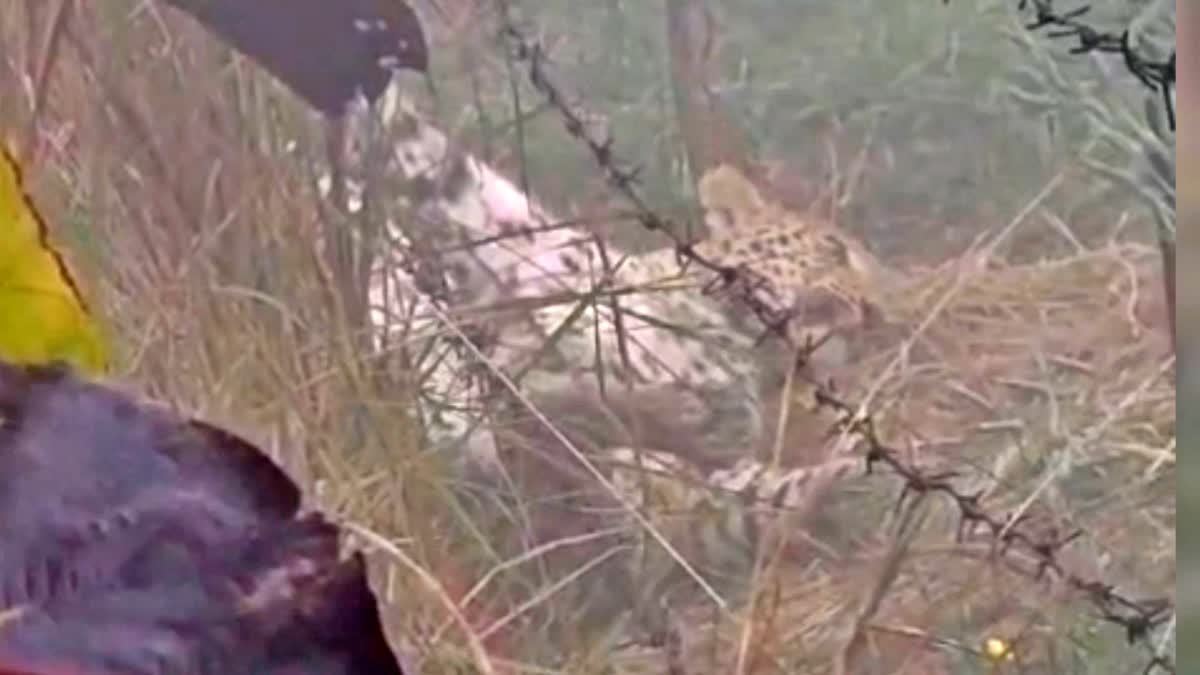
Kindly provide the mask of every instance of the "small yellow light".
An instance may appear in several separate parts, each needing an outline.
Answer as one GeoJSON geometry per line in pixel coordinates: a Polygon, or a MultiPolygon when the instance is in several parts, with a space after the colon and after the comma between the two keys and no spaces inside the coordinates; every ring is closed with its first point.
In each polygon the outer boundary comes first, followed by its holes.
{"type": "Polygon", "coordinates": [[[984,650],[987,656],[992,660],[997,662],[1004,661],[1009,661],[1015,658],[1011,645],[1006,641],[1000,638],[993,637],[987,639],[984,644],[984,650]]]}

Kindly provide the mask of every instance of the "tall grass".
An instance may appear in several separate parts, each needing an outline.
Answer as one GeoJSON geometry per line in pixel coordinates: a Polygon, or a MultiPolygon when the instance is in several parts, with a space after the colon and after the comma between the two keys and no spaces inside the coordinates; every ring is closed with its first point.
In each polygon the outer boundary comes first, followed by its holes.
{"type": "MultiPolygon", "coordinates": [[[[356,545],[368,546],[394,645],[425,672],[829,672],[839,660],[860,672],[1133,672],[1144,660],[1061,588],[999,563],[982,542],[954,544],[951,514],[933,502],[896,514],[894,481],[878,476],[850,482],[789,536],[804,541],[804,555],[780,552],[743,575],[733,608],[722,612],[683,591],[660,613],[658,644],[630,644],[638,629],[624,612],[630,596],[659,603],[659,576],[623,577],[592,569],[599,557],[623,555],[633,532],[564,539],[541,548],[508,538],[521,516],[504,511],[513,501],[472,483],[425,443],[412,415],[415,373],[380,370],[341,298],[319,242],[327,213],[314,187],[322,156],[323,124],[251,65],[226,51],[195,25],[151,2],[74,3],[60,39],[46,48],[58,2],[0,3],[0,131],[24,148],[32,188],[120,351],[114,379],[256,440],[305,485],[311,502],[350,522],[356,545]],[[995,666],[979,656],[980,641],[990,634],[1016,641],[1019,661],[995,666]],[[32,85],[43,60],[50,64],[41,91],[32,85]]],[[[1148,209],[1088,172],[1081,158],[1093,133],[1057,108],[1027,114],[1013,93],[1029,53],[1048,58],[1046,48],[1024,39],[1001,3],[888,3],[782,4],[722,2],[718,15],[728,28],[724,90],[768,157],[786,157],[808,174],[829,182],[838,162],[860,153],[869,165],[840,213],[843,222],[891,260],[917,260],[916,275],[955,256],[982,231],[999,231],[1055,175],[1063,180],[987,261],[934,288],[907,330],[866,340],[847,388],[872,397],[888,434],[923,463],[970,471],[997,511],[1018,509],[1031,495],[1047,523],[1080,523],[1089,534],[1071,553],[1077,565],[1146,594],[1172,594],[1174,569],[1174,394],[1153,250],[1144,245],[1153,226],[1148,209]]],[[[656,204],[671,210],[687,202],[665,84],[658,9],[569,2],[532,15],[560,46],[557,55],[599,108],[610,111],[621,151],[645,162],[656,204]]],[[[438,120],[515,177],[524,168],[534,190],[562,213],[608,201],[586,159],[544,111],[524,124],[525,147],[516,145],[507,65],[482,20],[454,2],[433,20],[438,120]]],[[[666,514],[681,539],[697,533],[704,514],[666,514]]],[[[1086,62],[1073,67],[1070,86],[1092,92],[1097,75],[1086,62]]],[[[792,424],[828,424],[800,403],[792,424]]],[[[621,231],[617,238],[645,244],[642,232],[621,231]]],[[[1120,93],[1099,100],[1130,109],[1120,93]]],[[[526,107],[537,99],[521,84],[526,107]]]]}

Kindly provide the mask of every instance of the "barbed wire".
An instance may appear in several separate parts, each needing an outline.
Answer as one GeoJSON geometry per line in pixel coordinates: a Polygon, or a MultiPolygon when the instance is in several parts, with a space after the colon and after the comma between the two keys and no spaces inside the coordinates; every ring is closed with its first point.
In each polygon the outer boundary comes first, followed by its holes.
{"type": "MultiPolygon", "coordinates": [[[[1032,7],[1033,19],[1024,27],[1032,32],[1043,31],[1046,36],[1054,40],[1074,40],[1075,44],[1070,50],[1071,54],[1103,53],[1120,55],[1127,70],[1146,87],[1159,95],[1167,115],[1169,127],[1173,133],[1176,129],[1176,117],[1173,97],[1176,84],[1176,49],[1172,49],[1168,58],[1164,60],[1156,60],[1140,52],[1133,44],[1133,38],[1129,27],[1119,33],[1100,30],[1081,20],[1091,11],[1091,6],[1086,4],[1068,11],[1056,11],[1054,0],[1018,0],[1017,10],[1027,13],[1032,7]]],[[[947,6],[951,0],[942,0],[947,6]]]]}
{"type": "Polygon", "coordinates": [[[1142,673],[1164,672],[1175,673],[1174,665],[1169,657],[1159,653],[1152,641],[1154,630],[1168,621],[1174,611],[1173,603],[1166,598],[1136,600],[1117,591],[1115,586],[1100,579],[1084,578],[1067,569],[1059,559],[1059,553],[1069,544],[1084,534],[1084,530],[1077,528],[1065,534],[1052,527],[1040,534],[1034,534],[1022,528],[1033,519],[1027,511],[1016,516],[997,516],[989,513],[981,505],[982,492],[968,493],[960,491],[951,482],[958,475],[953,472],[930,473],[900,459],[900,452],[879,440],[871,416],[857,413],[855,408],[834,395],[828,387],[817,387],[815,394],[819,406],[832,410],[840,416],[836,426],[858,436],[866,446],[866,472],[870,475],[878,465],[885,465],[905,482],[896,505],[897,509],[910,497],[919,499],[932,495],[942,495],[955,505],[960,515],[955,539],[961,541],[982,527],[999,546],[997,553],[1002,556],[1018,548],[1032,556],[1037,566],[1034,578],[1041,579],[1049,572],[1086,596],[1099,611],[1100,618],[1123,629],[1130,644],[1141,643],[1151,649],[1151,659],[1142,673]]]}
{"type": "Polygon", "coordinates": [[[694,264],[714,273],[717,282],[706,287],[705,293],[711,295],[722,293],[736,295],[751,309],[767,329],[762,338],[773,332],[786,337],[786,328],[794,314],[790,309],[779,307],[772,296],[773,291],[765,277],[744,266],[734,267],[712,261],[700,255],[691,241],[686,241],[677,235],[674,221],[655,212],[636,189],[641,169],[624,167],[614,153],[614,139],[607,125],[598,124],[599,116],[593,115],[571,97],[550,70],[546,53],[537,42],[526,39],[522,32],[510,21],[506,3],[502,2],[502,34],[514,49],[514,57],[528,66],[526,73],[535,89],[560,116],[568,133],[586,146],[607,181],[633,208],[626,216],[649,231],[660,233],[671,238],[677,255],[683,266],[694,264]]]}
{"type": "MultiPolygon", "coordinates": [[[[1143,673],[1176,673],[1173,660],[1154,645],[1153,633],[1174,614],[1174,604],[1168,598],[1134,599],[1103,580],[1084,578],[1068,570],[1058,556],[1067,545],[1085,533],[1078,529],[1064,535],[1053,531],[1037,534],[1028,530],[1029,514],[1002,517],[988,513],[981,504],[983,492],[967,493],[954,485],[955,472],[932,473],[904,460],[900,452],[883,443],[875,432],[873,417],[840,397],[830,383],[805,375],[814,388],[817,405],[833,411],[838,418],[834,428],[852,434],[865,445],[865,469],[868,474],[883,464],[903,482],[897,508],[907,500],[941,495],[959,510],[958,541],[982,527],[996,544],[995,554],[1002,557],[1021,549],[1037,563],[1036,579],[1051,573],[1088,598],[1104,621],[1122,628],[1129,643],[1148,647],[1152,656],[1143,673]]],[[[516,25],[506,0],[498,0],[501,41],[511,49],[512,58],[525,65],[525,73],[534,89],[561,118],[567,133],[585,146],[610,186],[633,207],[634,220],[647,230],[670,237],[682,265],[695,264],[716,274],[716,283],[703,292],[722,292],[745,304],[766,327],[761,339],[782,339],[801,356],[796,368],[801,369],[816,345],[796,345],[787,328],[794,315],[790,309],[777,306],[769,281],[746,267],[731,267],[706,258],[676,233],[675,223],[652,209],[638,191],[639,169],[622,161],[615,153],[612,132],[558,81],[545,48],[516,25]]],[[[1091,49],[1106,49],[1107,39],[1090,37],[1094,34],[1078,28],[1081,42],[1091,49]]],[[[1043,13],[1039,20],[1067,26],[1083,13],[1079,12],[1053,20],[1043,13]]]]}

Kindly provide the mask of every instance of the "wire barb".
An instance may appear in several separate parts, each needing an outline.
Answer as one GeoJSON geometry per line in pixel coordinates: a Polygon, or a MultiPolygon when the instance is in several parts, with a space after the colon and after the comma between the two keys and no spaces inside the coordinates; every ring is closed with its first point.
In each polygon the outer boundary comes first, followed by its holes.
{"type": "MultiPolygon", "coordinates": [[[[1135,600],[1118,593],[1113,586],[1097,579],[1084,579],[1066,570],[1058,558],[1061,550],[1084,533],[1081,529],[1060,537],[1056,533],[1038,534],[1026,530],[1027,514],[1014,519],[989,514],[981,505],[982,493],[963,493],[954,483],[955,473],[929,473],[903,460],[901,454],[878,439],[872,416],[839,398],[832,386],[805,375],[814,386],[816,405],[832,410],[837,415],[836,430],[853,435],[864,445],[865,472],[869,474],[882,466],[904,482],[897,509],[911,496],[916,499],[940,496],[949,500],[959,511],[958,539],[964,538],[982,526],[999,546],[999,556],[1019,549],[1037,561],[1037,579],[1052,574],[1089,599],[1103,620],[1123,628],[1128,641],[1149,647],[1152,657],[1144,673],[1176,673],[1172,660],[1155,649],[1151,635],[1174,614],[1174,604],[1168,599],[1135,600]]],[[[704,292],[730,296],[743,303],[767,327],[763,339],[774,337],[796,348],[788,328],[794,313],[778,305],[769,281],[745,268],[723,265],[699,255],[692,244],[676,235],[670,221],[652,210],[637,190],[639,169],[626,167],[613,150],[615,140],[606,128],[602,134],[584,122],[591,118],[575,96],[567,94],[550,73],[550,60],[542,46],[516,26],[505,1],[500,0],[500,34],[516,61],[524,63],[528,81],[562,119],[566,132],[586,147],[611,186],[634,208],[633,219],[645,229],[671,237],[680,265],[698,265],[716,275],[704,292]]],[[[1123,52],[1128,66],[1144,83],[1169,90],[1174,84],[1173,54],[1168,67],[1145,60],[1128,47],[1128,37],[1098,32],[1078,22],[1087,7],[1056,15],[1047,0],[1021,0],[1021,9],[1032,3],[1037,11],[1036,28],[1055,26],[1079,39],[1082,50],[1123,52]]],[[[809,340],[797,350],[800,367],[817,346],[809,340]]],[[[1169,116],[1174,130],[1174,113],[1169,116]]]]}
{"type": "Polygon", "coordinates": [[[1169,57],[1162,61],[1156,60],[1139,52],[1133,45],[1131,31],[1127,29],[1118,34],[1097,29],[1081,20],[1091,9],[1089,4],[1062,13],[1055,10],[1053,0],[1018,0],[1019,11],[1027,11],[1032,7],[1034,18],[1024,26],[1034,32],[1041,30],[1052,40],[1075,40],[1075,45],[1070,48],[1071,54],[1083,54],[1094,52],[1120,54],[1126,69],[1147,88],[1159,94],[1168,118],[1169,128],[1173,133],[1176,129],[1176,118],[1173,96],[1176,84],[1176,50],[1172,49],[1169,57]]]}

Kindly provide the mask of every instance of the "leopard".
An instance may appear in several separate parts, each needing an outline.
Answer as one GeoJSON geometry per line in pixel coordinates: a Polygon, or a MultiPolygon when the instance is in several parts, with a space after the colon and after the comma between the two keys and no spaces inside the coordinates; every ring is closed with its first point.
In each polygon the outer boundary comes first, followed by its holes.
{"type": "MultiPolygon", "coordinates": [[[[878,287],[881,279],[890,278],[890,272],[860,241],[826,221],[813,218],[767,200],[757,185],[739,169],[725,163],[705,172],[698,182],[698,195],[709,235],[687,247],[695,257],[751,276],[776,297],[774,302],[792,312],[788,337],[798,345],[854,329],[864,323],[870,310],[880,310],[878,287]]],[[[628,268],[645,283],[668,280],[700,289],[713,286],[719,279],[709,268],[680,268],[679,246],[634,258],[628,268]]],[[[734,301],[721,307],[733,322],[745,325],[744,306],[734,301]]]]}
{"type": "MultiPolygon", "coordinates": [[[[719,512],[714,528],[752,545],[761,520],[783,509],[801,508],[851,473],[858,462],[842,457],[808,466],[780,466],[754,453],[771,431],[766,401],[794,360],[784,351],[763,349],[763,336],[773,329],[733,297],[709,292],[720,279],[710,268],[681,267],[679,244],[646,253],[629,252],[577,225],[569,226],[499,172],[461,147],[392,88],[378,105],[350,116],[350,166],[362,166],[369,134],[354,126],[385,130],[381,166],[387,189],[384,212],[386,239],[371,270],[370,303],[377,352],[402,350],[427,354],[419,407],[430,445],[473,472],[537,497],[540,539],[549,540],[597,526],[580,513],[619,513],[646,548],[646,532],[659,526],[640,516],[647,505],[642,478],[652,466],[677,485],[672,510],[719,512]]],[[[866,249],[828,224],[803,217],[767,200],[738,170],[723,165],[701,177],[697,191],[709,236],[686,246],[701,259],[763,276],[770,311],[781,316],[800,308],[787,330],[792,338],[837,324],[841,314],[853,314],[869,292],[873,261],[866,249]]],[[[369,177],[351,172],[347,178],[358,193],[369,177]]],[[[710,551],[724,548],[701,533],[710,551]]]]}
{"type": "MultiPolygon", "coordinates": [[[[410,197],[420,218],[412,219],[398,236],[431,241],[445,252],[433,263],[447,271],[450,313],[458,323],[487,323],[489,359],[509,375],[520,375],[520,390],[531,399],[562,408],[620,401],[609,406],[625,426],[649,427],[652,444],[674,444],[685,438],[690,447],[671,448],[714,462],[760,435],[765,425],[758,413],[757,368],[753,356],[755,337],[743,331],[732,331],[721,309],[684,288],[623,295],[611,290],[637,285],[639,265],[617,250],[615,272],[605,269],[606,246],[577,228],[549,227],[557,220],[468,153],[451,151],[446,136],[413,113],[399,114],[391,158],[393,171],[408,178],[410,197]],[[433,224],[423,232],[412,220],[433,224]],[[609,389],[622,389],[621,397],[610,396],[609,389]]],[[[372,298],[376,325],[389,332],[384,297],[397,297],[398,266],[393,258],[383,260],[372,298]]],[[[614,438],[601,438],[593,444],[611,444],[614,438]]]]}

